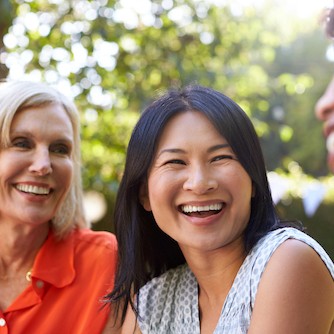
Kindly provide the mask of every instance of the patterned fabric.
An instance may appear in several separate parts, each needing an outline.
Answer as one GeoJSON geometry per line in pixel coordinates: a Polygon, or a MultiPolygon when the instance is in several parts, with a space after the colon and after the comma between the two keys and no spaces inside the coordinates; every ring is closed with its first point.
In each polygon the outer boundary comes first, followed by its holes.
{"type": "MultiPolygon", "coordinates": [[[[195,277],[187,265],[182,265],[165,273],[161,276],[153,279],[142,288],[138,296],[139,316],[138,323],[143,334],[200,334],[200,329],[198,303],[198,285],[195,277]]],[[[271,232],[260,240],[248,255],[239,270],[223,306],[217,326],[213,334],[242,334],[247,333],[258,287],[261,276],[274,251],[287,239],[297,239],[311,246],[320,256],[334,278],[334,265],[332,261],[320,245],[313,239],[304,233],[293,228],[283,228],[271,232]]]]}

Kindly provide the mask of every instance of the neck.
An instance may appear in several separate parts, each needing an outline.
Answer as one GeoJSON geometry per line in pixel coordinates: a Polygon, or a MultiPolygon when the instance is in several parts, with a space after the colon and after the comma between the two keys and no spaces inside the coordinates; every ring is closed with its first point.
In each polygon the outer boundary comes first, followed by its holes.
{"type": "Polygon", "coordinates": [[[201,327],[201,333],[205,334],[213,332],[216,326],[227,296],[233,284],[235,278],[246,256],[242,239],[218,249],[205,252],[184,252],[188,265],[196,277],[198,284],[198,302],[201,327]]]}
{"type": "Polygon", "coordinates": [[[197,270],[195,275],[197,279],[199,287],[199,296],[200,300],[203,297],[208,300],[209,303],[213,305],[218,304],[221,308],[226,298],[226,297],[232,286],[235,278],[243,262],[245,257],[242,255],[230,260],[232,261],[224,267],[223,266],[209,269],[207,272],[202,270],[197,270]]]}
{"type": "Polygon", "coordinates": [[[190,251],[188,250],[183,253],[190,268],[196,277],[199,287],[200,296],[204,295],[209,299],[213,301],[224,300],[233,283],[234,280],[246,256],[243,241],[241,238],[230,244],[219,249],[211,250],[206,252],[190,251]]]}
{"type": "Polygon", "coordinates": [[[49,229],[48,223],[33,227],[24,225],[16,226],[11,225],[0,222],[0,235],[5,236],[0,244],[0,278],[4,279],[8,279],[19,276],[26,275],[28,271],[30,271],[33,265],[36,255],[46,239],[49,229]]]}

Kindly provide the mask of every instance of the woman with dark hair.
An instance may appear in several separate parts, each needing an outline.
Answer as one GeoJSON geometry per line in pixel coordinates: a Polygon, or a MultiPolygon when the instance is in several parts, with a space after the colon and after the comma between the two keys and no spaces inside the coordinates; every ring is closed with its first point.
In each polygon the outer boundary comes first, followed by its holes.
{"type": "Polygon", "coordinates": [[[224,95],[212,89],[199,86],[189,86],[182,90],[171,90],[151,104],[142,114],[133,132],[129,143],[125,168],[116,203],[115,214],[116,234],[119,244],[119,260],[114,289],[107,297],[114,304],[123,324],[123,333],[189,334],[202,333],[329,333],[333,323],[334,307],[334,264],[318,243],[298,229],[281,222],[275,212],[267,179],[265,165],[257,135],[249,118],[237,104],[224,95]]]}

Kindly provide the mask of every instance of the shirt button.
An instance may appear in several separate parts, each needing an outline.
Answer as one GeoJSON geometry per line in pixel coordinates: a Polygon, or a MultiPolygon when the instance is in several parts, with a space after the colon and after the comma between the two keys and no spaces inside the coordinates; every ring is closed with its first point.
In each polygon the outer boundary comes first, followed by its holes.
{"type": "Polygon", "coordinates": [[[6,326],[6,322],[5,319],[1,318],[0,319],[0,327],[2,327],[6,326]]]}
{"type": "Polygon", "coordinates": [[[36,287],[39,288],[43,288],[44,286],[44,282],[40,280],[39,279],[36,283],[36,287]]]}

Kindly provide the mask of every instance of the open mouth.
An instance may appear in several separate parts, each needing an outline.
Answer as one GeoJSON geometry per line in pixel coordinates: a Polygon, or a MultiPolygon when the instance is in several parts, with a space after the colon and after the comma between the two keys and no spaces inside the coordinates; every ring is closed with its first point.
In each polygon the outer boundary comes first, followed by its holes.
{"type": "Polygon", "coordinates": [[[32,194],[37,196],[44,195],[48,195],[51,191],[51,189],[50,188],[34,186],[32,185],[18,184],[14,187],[18,190],[25,193],[32,194]]]}
{"type": "Polygon", "coordinates": [[[214,204],[202,206],[184,205],[180,206],[180,211],[188,216],[195,217],[206,217],[217,214],[225,207],[225,203],[218,203],[214,204]]]}

